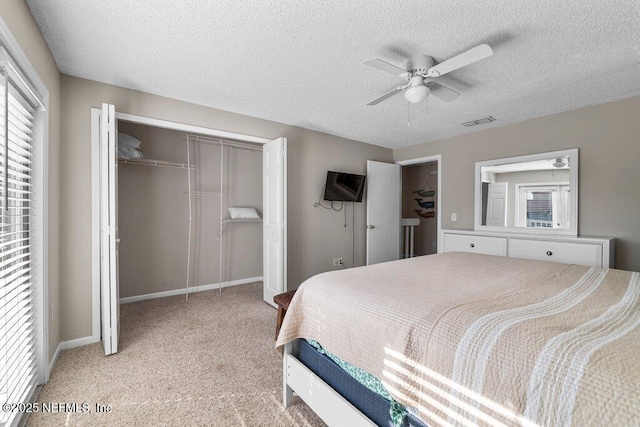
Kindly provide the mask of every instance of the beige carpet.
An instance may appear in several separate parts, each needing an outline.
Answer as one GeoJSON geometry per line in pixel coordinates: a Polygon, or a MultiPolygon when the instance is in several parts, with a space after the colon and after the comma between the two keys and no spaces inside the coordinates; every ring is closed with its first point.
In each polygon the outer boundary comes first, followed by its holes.
{"type": "Polygon", "coordinates": [[[121,336],[119,353],[108,357],[103,356],[101,343],[64,351],[60,355],[49,382],[43,389],[38,400],[42,402],[88,402],[93,409],[96,403],[112,406],[111,412],[106,414],[87,413],[33,414],[27,424],[32,426],[75,425],[130,426],[134,425],[297,426],[323,426],[322,421],[301,401],[286,409],[281,404],[282,360],[274,348],[275,310],[262,301],[262,282],[223,289],[222,293],[211,291],[192,294],[185,303],[184,295],[121,305],[121,336]]]}

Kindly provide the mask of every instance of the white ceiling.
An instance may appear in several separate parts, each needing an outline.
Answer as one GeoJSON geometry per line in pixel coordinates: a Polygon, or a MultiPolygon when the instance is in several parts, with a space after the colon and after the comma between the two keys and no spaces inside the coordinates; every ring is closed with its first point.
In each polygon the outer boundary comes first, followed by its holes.
{"type": "Polygon", "coordinates": [[[319,131],[392,148],[407,146],[632,96],[640,95],[640,2],[636,0],[431,0],[375,1],[365,0],[135,0],[26,0],[63,73],[319,131]],[[430,96],[428,105],[413,106],[411,124],[407,126],[408,104],[401,94],[376,106],[365,106],[367,102],[398,84],[396,77],[361,64],[373,56],[401,66],[408,55],[428,54],[440,61],[485,42],[494,48],[494,56],[436,80],[462,93],[461,97],[449,104],[430,96]],[[460,123],[492,115],[498,121],[468,129],[460,123]]]}

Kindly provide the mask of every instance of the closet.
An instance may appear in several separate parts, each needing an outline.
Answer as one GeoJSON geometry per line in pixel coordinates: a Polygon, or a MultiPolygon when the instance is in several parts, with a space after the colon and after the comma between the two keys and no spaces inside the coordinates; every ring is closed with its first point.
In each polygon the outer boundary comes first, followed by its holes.
{"type": "Polygon", "coordinates": [[[120,329],[119,304],[174,295],[191,295],[195,292],[261,281],[263,301],[274,306],[273,297],[287,290],[287,139],[282,137],[273,139],[118,112],[115,105],[106,104],[91,110],[92,192],[92,339],[103,341],[105,355],[118,353],[120,329]],[[125,159],[119,159],[118,140],[126,134],[129,141],[125,159]],[[232,220],[228,214],[230,206],[239,208],[241,220],[232,220]],[[143,158],[137,151],[136,139],[140,141],[143,158]]]}
{"type": "Polygon", "coordinates": [[[119,160],[118,184],[119,268],[120,302],[129,302],[163,296],[183,294],[262,280],[262,219],[230,220],[228,208],[234,206],[253,207],[262,218],[262,146],[119,121],[118,132],[120,140],[125,134],[141,141],[142,159],[119,160]]]}

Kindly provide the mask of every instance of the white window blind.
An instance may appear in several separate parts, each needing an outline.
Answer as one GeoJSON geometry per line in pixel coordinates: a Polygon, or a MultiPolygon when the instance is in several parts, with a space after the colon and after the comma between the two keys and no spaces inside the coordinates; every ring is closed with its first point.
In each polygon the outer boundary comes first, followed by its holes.
{"type": "MultiPolygon", "coordinates": [[[[37,381],[35,325],[36,318],[32,278],[33,244],[32,240],[33,206],[34,167],[33,154],[34,109],[21,94],[17,85],[4,73],[0,77],[0,281],[0,403],[16,403],[25,402],[37,381]]],[[[11,424],[19,414],[0,412],[0,425],[11,424]]]]}

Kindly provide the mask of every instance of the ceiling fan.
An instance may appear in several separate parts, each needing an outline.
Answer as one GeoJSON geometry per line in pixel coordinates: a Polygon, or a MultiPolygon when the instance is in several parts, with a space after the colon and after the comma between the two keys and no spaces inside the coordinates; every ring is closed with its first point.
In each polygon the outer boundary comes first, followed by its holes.
{"type": "Polygon", "coordinates": [[[455,100],[460,94],[452,89],[428,79],[435,78],[494,55],[492,48],[484,43],[467,51],[436,65],[434,59],[427,55],[418,55],[408,59],[403,68],[398,67],[376,58],[364,62],[364,64],[395,75],[407,80],[406,84],[396,87],[368,103],[367,105],[375,105],[387,99],[400,92],[405,91],[405,98],[411,103],[417,104],[427,99],[430,93],[443,100],[449,102],[455,100]]]}

